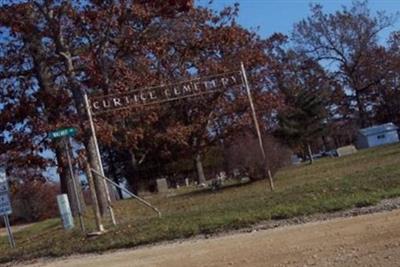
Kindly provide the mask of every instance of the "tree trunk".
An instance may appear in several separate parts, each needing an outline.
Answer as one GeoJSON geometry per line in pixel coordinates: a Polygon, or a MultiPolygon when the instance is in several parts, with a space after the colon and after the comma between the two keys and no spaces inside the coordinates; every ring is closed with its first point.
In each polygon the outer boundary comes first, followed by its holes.
{"type": "Polygon", "coordinates": [[[308,163],[313,164],[314,161],[312,153],[311,147],[309,143],[307,143],[307,150],[310,162],[308,163]]]}
{"type": "MultiPolygon", "coordinates": [[[[44,91],[50,93],[54,93],[52,78],[48,68],[45,62],[44,63],[45,58],[43,55],[41,47],[42,47],[38,36],[33,33],[25,36],[24,41],[28,44],[27,46],[30,51],[32,55],[34,72],[37,76],[39,88],[44,91]]],[[[63,162],[63,149],[59,144],[54,144],[53,147],[54,148],[58,164],[58,173],[60,177],[61,193],[68,194],[67,182],[68,180],[66,175],[67,171],[66,165],[63,162]]],[[[52,124],[54,121],[52,114],[48,113],[45,119],[48,124],[52,124]]],[[[49,108],[49,103],[45,103],[45,108],[49,108]]]]}
{"type": "MultiPolygon", "coordinates": [[[[64,43],[64,39],[59,30],[60,29],[56,27],[49,30],[54,30],[54,41],[58,55],[62,58],[66,68],[66,75],[72,95],[74,103],[80,117],[84,120],[87,116],[85,110],[83,95],[83,91],[76,77],[76,73],[72,62],[72,58],[71,54],[68,50],[68,46],[64,43]]],[[[50,93],[56,93],[53,84],[53,76],[47,65],[46,58],[46,51],[42,45],[41,34],[38,32],[32,31],[25,35],[24,36],[24,41],[28,44],[33,58],[35,72],[38,74],[38,80],[40,87],[50,93]]],[[[85,132],[85,137],[84,144],[86,148],[90,164],[95,170],[100,170],[96,155],[93,139],[90,135],[90,132],[83,122],[80,123],[85,132]]],[[[96,176],[95,183],[96,192],[101,211],[104,214],[107,208],[107,200],[105,196],[105,188],[101,178],[97,177],[96,176]]],[[[49,123],[55,123],[54,122],[59,114],[52,114],[51,112],[47,114],[49,123]]],[[[63,174],[68,173],[67,169],[63,169],[63,174]]],[[[61,181],[64,185],[63,191],[65,189],[65,181],[61,181]]],[[[57,26],[57,24],[55,23],[51,25],[57,26]]],[[[34,16],[33,12],[30,16],[34,16]]]]}
{"type": "Polygon", "coordinates": [[[61,192],[63,194],[67,194],[69,202],[70,202],[71,210],[74,216],[77,215],[77,205],[75,201],[75,197],[74,197],[68,182],[69,178],[64,158],[63,157],[64,152],[63,151],[62,147],[58,144],[57,143],[55,152],[57,161],[58,171],[59,176],[60,180],[61,192]]]}
{"type": "Polygon", "coordinates": [[[362,99],[361,93],[357,90],[355,90],[357,106],[359,115],[359,122],[361,127],[364,128],[368,126],[368,120],[367,113],[366,113],[362,99]]]}
{"type": "MultiPolygon", "coordinates": [[[[44,53],[42,49],[41,42],[37,34],[32,33],[24,37],[25,41],[29,43],[29,48],[31,52],[33,60],[35,74],[37,75],[38,83],[41,90],[50,94],[55,94],[54,85],[51,73],[45,61],[44,53]]],[[[78,206],[75,194],[74,193],[74,189],[69,171],[68,164],[66,158],[66,153],[64,145],[59,141],[53,141],[52,147],[55,152],[58,165],[58,171],[60,179],[61,193],[67,194],[74,217],[78,215],[78,206]]],[[[77,183],[78,196],[81,204],[82,212],[85,210],[85,204],[81,186],[81,183],[77,183]]],[[[57,114],[54,114],[50,111],[46,111],[46,119],[48,124],[54,124],[57,120],[57,114]]],[[[53,104],[49,102],[44,104],[48,108],[53,104]]]]}
{"type": "MultiPolygon", "coordinates": [[[[70,143],[68,143],[68,151],[66,151],[66,153],[70,153],[69,155],[72,162],[71,161],[72,167],[72,173],[68,172],[69,176],[68,182],[69,180],[70,188],[73,189],[69,191],[73,194],[74,198],[78,198],[82,215],[86,210],[86,206],[83,191],[81,182],[75,168],[76,166],[74,165],[73,158],[72,147],[70,143]],[[74,191],[77,190],[76,194],[75,195],[74,191]],[[76,189],[74,186],[74,182],[75,182],[76,189]]],[[[76,204],[76,208],[78,211],[78,201],[76,204]]],[[[68,158],[67,160],[67,165],[68,163],[68,158]]]]}
{"type": "Polygon", "coordinates": [[[196,153],[195,158],[195,165],[197,173],[198,181],[199,185],[206,184],[206,180],[205,178],[203,166],[202,162],[202,158],[200,153],[196,153]]]}
{"type": "MultiPolygon", "coordinates": [[[[71,176],[69,170],[65,155],[65,149],[59,140],[56,145],[56,149],[55,149],[58,168],[59,178],[60,176],[61,193],[67,194],[73,216],[78,216],[78,203],[74,192],[74,188],[71,176]]],[[[86,208],[82,190],[81,184],[75,177],[76,181],[77,189],[82,212],[84,212],[86,208]]]]}
{"type": "MultiPolygon", "coordinates": [[[[115,165],[114,166],[115,162],[113,155],[113,151],[110,149],[108,150],[109,170],[109,174],[111,179],[117,184],[119,184],[119,180],[117,176],[115,165]]],[[[116,190],[112,189],[112,192],[114,192],[115,198],[116,200],[120,200],[124,198],[123,197],[122,191],[120,188],[116,187],[116,190]]]]}
{"type": "Polygon", "coordinates": [[[69,194],[68,191],[68,178],[66,174],[66,168],[63,163],[62,154],[62,153],[57,147],[55,151],[55,152],[57,163],[57,173],[59,174],[60,182],[60,190],[62,194],[69,194]]]}
{"type": "MultiPolygon", "coordinates": [[[[72,96],[79,115],[82,119],[86,119],[86,125],[87,123],[87,113],[85,108],[83,91],[79,83],[76,78],[76,73],[73,65],[72,56],[68,50],[66,45],[64,44],[64,40],[62,36],[58,34],[56,44],[59,51],[59,55],[64,59],[64,63],[67,69],[66,74],[68,81],[70,85],[72,96]]],[[[85,132],[85,138],[84,142],[86,149],[89,161],[92,168],[100,172],[101,168],[100,163],[97,157],[97,153],[93,137],[88,127],[81,121],[82,127],[85,132]]],[[[104,216],[107,212],[108,203],[106,193],[105,184],[102,177],[93,174],[94,178],[94,184],[101,215],[104,216]]]]}
{"type": "Polygon", "coordinates": [[[326,136],[323,135],[321,138],[322,139],[323,147],[324,151],[328,151],[330,147],[328,144],[326,136]]]}
{"type": "Polygon", "coordinates": [[[138,166],[138,162],[135,155],[134,151],[130,150],[129,149],[129,154],[130,158],[129,163],[127,174],[128,178],[127,176],[126,179],[130,187],[130,191],[136,195],[138,195],[139,185],[138,166]]]}

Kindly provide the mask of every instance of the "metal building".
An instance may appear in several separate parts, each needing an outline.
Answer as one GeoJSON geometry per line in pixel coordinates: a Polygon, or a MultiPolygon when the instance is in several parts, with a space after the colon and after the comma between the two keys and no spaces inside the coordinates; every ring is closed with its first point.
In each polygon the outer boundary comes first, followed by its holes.
{"type": "Polygon", "coordinates": [[[367,128],[361,129],[358,131],[357,142],[357,148],[361,149],[366,148],[374,147],[399,142],[398,127],[392,123],[387,123],[380,125],[374,126],[367,128]]]}

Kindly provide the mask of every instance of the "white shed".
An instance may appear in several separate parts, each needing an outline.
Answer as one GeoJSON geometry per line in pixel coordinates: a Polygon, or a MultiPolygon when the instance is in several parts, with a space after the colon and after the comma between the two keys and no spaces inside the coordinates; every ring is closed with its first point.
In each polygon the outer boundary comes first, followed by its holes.
{"type": "Polygon", "coordinates": [[[360,129],[358,133],[357,140],[357,146],[359,149],[379,146],[399,142],[398,127],[392,123],[388,123],[380,125],[374,126],[368,128],[360,129]]]}

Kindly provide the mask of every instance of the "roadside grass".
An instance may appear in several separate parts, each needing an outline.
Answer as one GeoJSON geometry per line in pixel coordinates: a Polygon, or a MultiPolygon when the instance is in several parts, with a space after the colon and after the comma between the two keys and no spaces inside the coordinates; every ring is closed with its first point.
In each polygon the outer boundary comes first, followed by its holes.
{"type": "MultiPolygon", "coordinates": [[[[114,227],[108,221],[106,225],[108,232],[100,237],[87,238],[80,233],[77,220],[75,230],[63,231],[59,219],[50,219],[33,225],[15,233],[17,248],[13,250],[9,248],[6,236],[0,238],[0,262],[15,260],[24,260],[40,257],[56,257],[76,253],[99,252],[112,249],[132,247],[156,242],[190,237],[200,234],[210,234],[223,231],[243,228],[262,221],[291,218],[297,216],[332,212],[357,207],[373,205],[386,198],[400,197],[400,145],[393,145],[361,151],[354,155],[341,158],[323,159],[319,160],[313,165],[292,166],[281,171],[276,175],[276,192],[269,192],[266,180],[248,184],[231,184],[219,191],[213,192],[207,189],[183,188],[174,192],[175,196],[152,195],[146,198],[163,212],[163,217],[159,218],[150,210],[133,200],[126,200],[115,203],[115,209],[118,225],[114,227]]],[[[85,220],[88,230],[93,229],[93,218],[88,208],[85,220]]]]}

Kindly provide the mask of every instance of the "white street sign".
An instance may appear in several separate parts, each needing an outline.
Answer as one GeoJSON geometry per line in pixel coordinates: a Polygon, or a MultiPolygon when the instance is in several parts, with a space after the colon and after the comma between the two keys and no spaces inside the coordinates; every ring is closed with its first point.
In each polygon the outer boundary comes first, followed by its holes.
{"type": "Polygon", "coordinates": [[[4,193],[8,193],[8,187],[7,183],[0,183],[0,194],[4,193]]]}
{"type": "Polygon", "coordinates": [[[12,213],[11,203],[9,195],[7,179],[6,178],[6,173],[4,168],[0,168],[0,215],[7,215],[12,213]]]}
{"type": "Polygon", "coordinates": [[[0,194],[0,215],[7,215],[12,213],[12,211],[10,199],[8,195],[8,193],[4,193],[6,194],[0,194]]]}
{"type": "Polygon", "coordinates": [[[5,169],[1,167],[0,168],[0,183],[7,183],[6,174],[5,169]]]}

